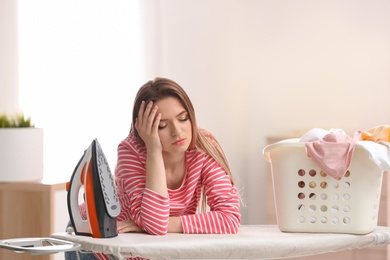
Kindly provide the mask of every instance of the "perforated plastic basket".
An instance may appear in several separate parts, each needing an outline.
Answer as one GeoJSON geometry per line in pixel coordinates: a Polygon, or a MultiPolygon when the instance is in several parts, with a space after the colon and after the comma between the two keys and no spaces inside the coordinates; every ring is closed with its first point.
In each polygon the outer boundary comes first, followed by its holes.
{"type": "Polygon", "coordinates": [[[263,154],[271,165],[278,228],[285,232],[304,232],[365,234],[371,232],[377,226],[379,206],[383,172],[370,160],[365,150],[359,146],[355,147],[354,155],[349,170],[343,178],[338,181],[320,170],[306,154],[305,144],[297,139],[287,139],[264,147],[263,154]]]}

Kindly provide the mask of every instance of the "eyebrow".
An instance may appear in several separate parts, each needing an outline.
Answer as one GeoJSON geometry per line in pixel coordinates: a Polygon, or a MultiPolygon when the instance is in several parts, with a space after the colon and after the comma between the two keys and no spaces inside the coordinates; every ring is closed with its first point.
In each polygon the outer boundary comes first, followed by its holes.
{"type": "MultiPolygon", "coordinates": [[[[176,117],[180,117],[182,115],[187,113],[186,109],[185,111],[184,109],[183,111],[176,115],[176,117]]],[[[161,119],[160,122],[162,121],[166,121],[169,119],[161,119]]]]}

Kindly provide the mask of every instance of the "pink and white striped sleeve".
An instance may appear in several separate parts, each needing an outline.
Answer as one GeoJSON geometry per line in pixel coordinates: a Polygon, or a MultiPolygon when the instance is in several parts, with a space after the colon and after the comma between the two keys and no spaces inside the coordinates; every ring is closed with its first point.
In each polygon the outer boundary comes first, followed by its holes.
{"type": "Polygon", "coordinates": [[[209,156],[206,156],[206,160],[202,162],[203,187],[204,187],[207,198],[207,203],[210,207],[210,211],[205,213],[181,216],[184,233],[204,233],[227,234],[232,234],[237,233],[239,228],[241,215],[239,209],[239,200],[236,187],[232,184],[228,175],[219,165],[216,161],[209,156]]]}
{"type": "Polygon", "coordinates": [[[160,235],[166,234],[168,230],[169,212],[169,198],[161,195],[151,190],[145,188],[146,174],[144,160],[137,151],[126,145],[120,144],[118,148],[118,160],[116,170],[116,181],[118,196],[120,200],[122,208],[121,213],[117,220],[125,220],[130,219],[149,234],[160,235]]]}

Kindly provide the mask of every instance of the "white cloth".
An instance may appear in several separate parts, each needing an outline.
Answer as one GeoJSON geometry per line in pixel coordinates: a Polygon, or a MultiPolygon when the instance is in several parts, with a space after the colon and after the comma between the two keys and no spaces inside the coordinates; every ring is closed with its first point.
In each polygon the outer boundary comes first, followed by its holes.
{"type": "Polygon", "coordinates": [[[51,237],[79,243],[84,250],[114,254],[121,259],[138,256],[153,259],[277,259],[313,255],[350,249],[360,248],[390,244],[390,227],[378,227],[371,233],[364,235],[340,234],[314,233],[285,233],[280,231],[276,225],[245,225],[240,227],[239,233],[231,235],[199,234],[185,234],[169,233],[164,236],[155,236],[142,233],[133,233],[119,234],[116,238],[98,239],[85,236],[78,236],[66,233],[54,233],[51,237]]]}
{"type": "Polygon", "coordinates": [[[363,148],[367,151],[370,160],[371,160],[378,166],[380,170],[386,171],[390,171],[390,148],[386,142],[381,142],[381,143],[370,141],[359,141],[358,140],[357,145],[363,148]]]}
{"type": "Polygon", "coordinates": [[[319,128],[314,128],[304,134],[300,139],[300,142],[310,142],[315,141],[319,139],[321,139],[326,135],[332,132],[338,134],[346,134],[344,130],[340,129],[333,129],[327,130],[319,128]]]}

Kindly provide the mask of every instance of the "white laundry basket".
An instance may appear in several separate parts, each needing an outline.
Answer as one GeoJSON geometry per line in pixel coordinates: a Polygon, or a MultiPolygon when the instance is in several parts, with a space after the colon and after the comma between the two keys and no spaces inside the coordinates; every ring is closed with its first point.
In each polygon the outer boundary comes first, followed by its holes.
{"type": "Polygon", "coordinates": [[[264,147],[263,154],[271,166],[278,226],[281,231],[288,232],[304,232],[365,234],[373,231],[377,224],[383,173],[369,158],[366,152],[363,148],[356,146],[349,170],[343,178],[338,181],[325,173],[306,155],[305,144],[297,139],[287,139],[264,147]]]}

